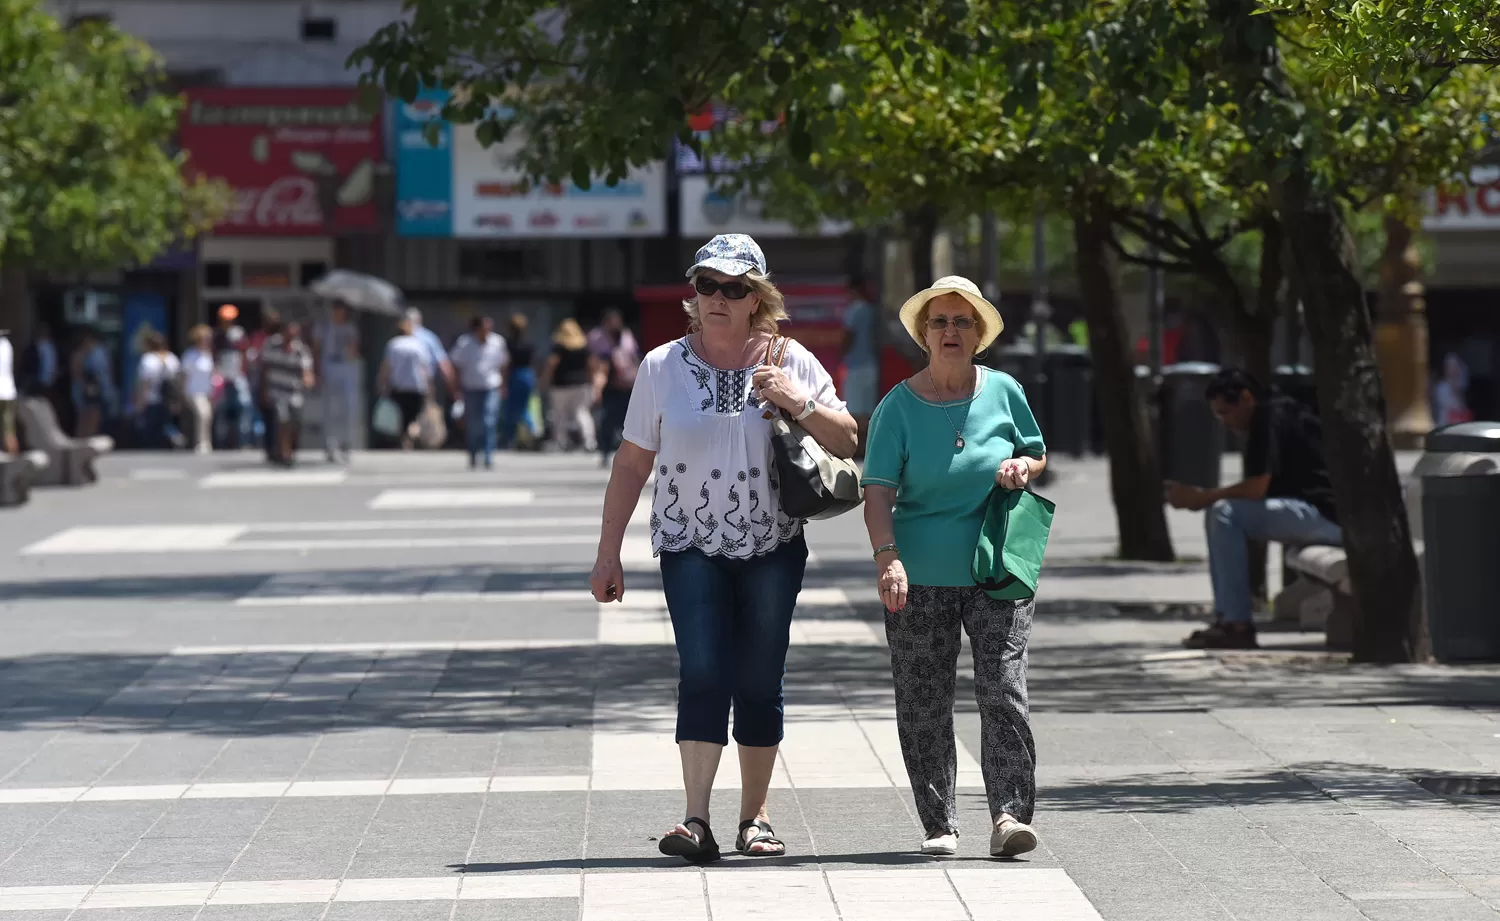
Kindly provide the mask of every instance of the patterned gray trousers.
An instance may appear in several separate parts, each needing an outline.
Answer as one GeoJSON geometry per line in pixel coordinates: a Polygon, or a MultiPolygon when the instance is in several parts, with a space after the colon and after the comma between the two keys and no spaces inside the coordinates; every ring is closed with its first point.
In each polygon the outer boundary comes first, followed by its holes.
{"type": "Polygon", "coordinates": [[[891,652],[899,739],[920,820],[928,837],[957,829],[956,778],[956,747],[953,716],[957,662],[961,646],[960,626],[970,637],[975,667],[975,694],[981,721],[981,766],[992,820],[1007,812],[1025,824],[1032,820],[1035,801],[1035,744],[1029,724],[1026,682],[1027,652],[1034,602],[995,601],[976,587],[941,587],[911,585],[906,608],[886,615],[886,630],[891,652]]]}

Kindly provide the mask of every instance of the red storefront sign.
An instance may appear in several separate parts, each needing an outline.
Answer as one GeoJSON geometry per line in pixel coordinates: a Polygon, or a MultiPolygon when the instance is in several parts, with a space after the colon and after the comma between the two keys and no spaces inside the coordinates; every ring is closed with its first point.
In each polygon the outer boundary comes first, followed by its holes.
{"type": "Polygon", "coordinates": [[[258,88],[190,88],[181,118],[179,144],[189,154],[188,171],[224,180],[233,190],[232,208],[215,232],[222,234],[286,235],[320,235],[340,230],[373,229],[379,218],[374,201],[376,173],[383,157],[380,115],[361,109],[354,89],[258,88]],[[324,221],[324,200],[332,207],[332,221],[324,221]]]}

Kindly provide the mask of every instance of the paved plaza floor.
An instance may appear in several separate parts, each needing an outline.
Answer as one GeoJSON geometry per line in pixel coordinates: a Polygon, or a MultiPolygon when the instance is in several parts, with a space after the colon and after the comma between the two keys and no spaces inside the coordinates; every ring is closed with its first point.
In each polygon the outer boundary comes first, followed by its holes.
{"type": "MultiPolygon", "coordinates": [[[[795,622],[787,683],[788,731],[769,797],[772,818],[790,853],[782,859],[729,858],[702,870],[658,854],[655,837],[682,817],[681,780],[672,738],[676,659],[643,519],[631,524],[625,605],[598,606],[586,593],[605,475],[593,457],[507,456],[492,473],[466,471],[461,455],[362,454],[346,470],[311,461],[293,472],[265,470],[250,453],[201,457],[140,454],[108,458],[95,487],[37,491],[28,507],[0,511],[0,921],[401,921],[711,919],[1090,921],[1464,921],[1500,918],[1500,799],[1481,782],[1500,773],[1500,668],[1363,668],[1320,651],[1320,636],[1271,632],[1263,652],[1185,653],[1177,642],[1209,600],[1198,516],[1171,514],[1182,563],[1151,566],[1112,561],[1114,525],[1103,463],[1060,459],[1049,491],[1060,507],[1031,646],[1031,694],[1039,757],[1038,851],[1019,861],[990,860],[969,666],[961,665],[958,724],[963,836],[956,859],[925,858],[895,735],[888,664],[869,553],[858,515],[809,526],[813,556],[795,622]]],[[[733,838],[739,774],[731,754],[721,768],[712,817],[721,840],[733,838]]]]}

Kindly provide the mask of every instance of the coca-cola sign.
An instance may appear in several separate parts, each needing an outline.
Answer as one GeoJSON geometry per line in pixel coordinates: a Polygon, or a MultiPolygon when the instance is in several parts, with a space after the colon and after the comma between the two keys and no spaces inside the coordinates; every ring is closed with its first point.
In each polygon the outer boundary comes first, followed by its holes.
{"type": "Polygon", "coordinates": [[[380,116],[361,109],[353,89],[331,88],[206,88],[189,89],[178,136],[191,172],[224,180],[234,190],[230,210],[215,231],[220,234],[319,235],[379,227],[379,215],[375,203],[376,176],[383,158],[380,116]],[[325,214],[325,202],[333,213],[325,214]]]}

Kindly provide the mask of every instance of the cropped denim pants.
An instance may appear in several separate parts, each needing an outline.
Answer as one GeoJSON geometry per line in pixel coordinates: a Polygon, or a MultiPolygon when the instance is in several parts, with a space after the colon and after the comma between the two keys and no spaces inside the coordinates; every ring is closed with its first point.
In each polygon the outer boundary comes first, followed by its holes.
{"type": "Polygon", "coordinates": [[[733,709],[735,740],[742,745],[756,747],[778,746],[783,737],[783,681],[791,620],[803,579],[808,553],[804,537],[800,534],[770,552],[744,560],[706,554],[694,548],[660,554],[665,598],[675,633],[680,666],[676,741],[697,741],[728,745],[728,716],[733,709]]]}

